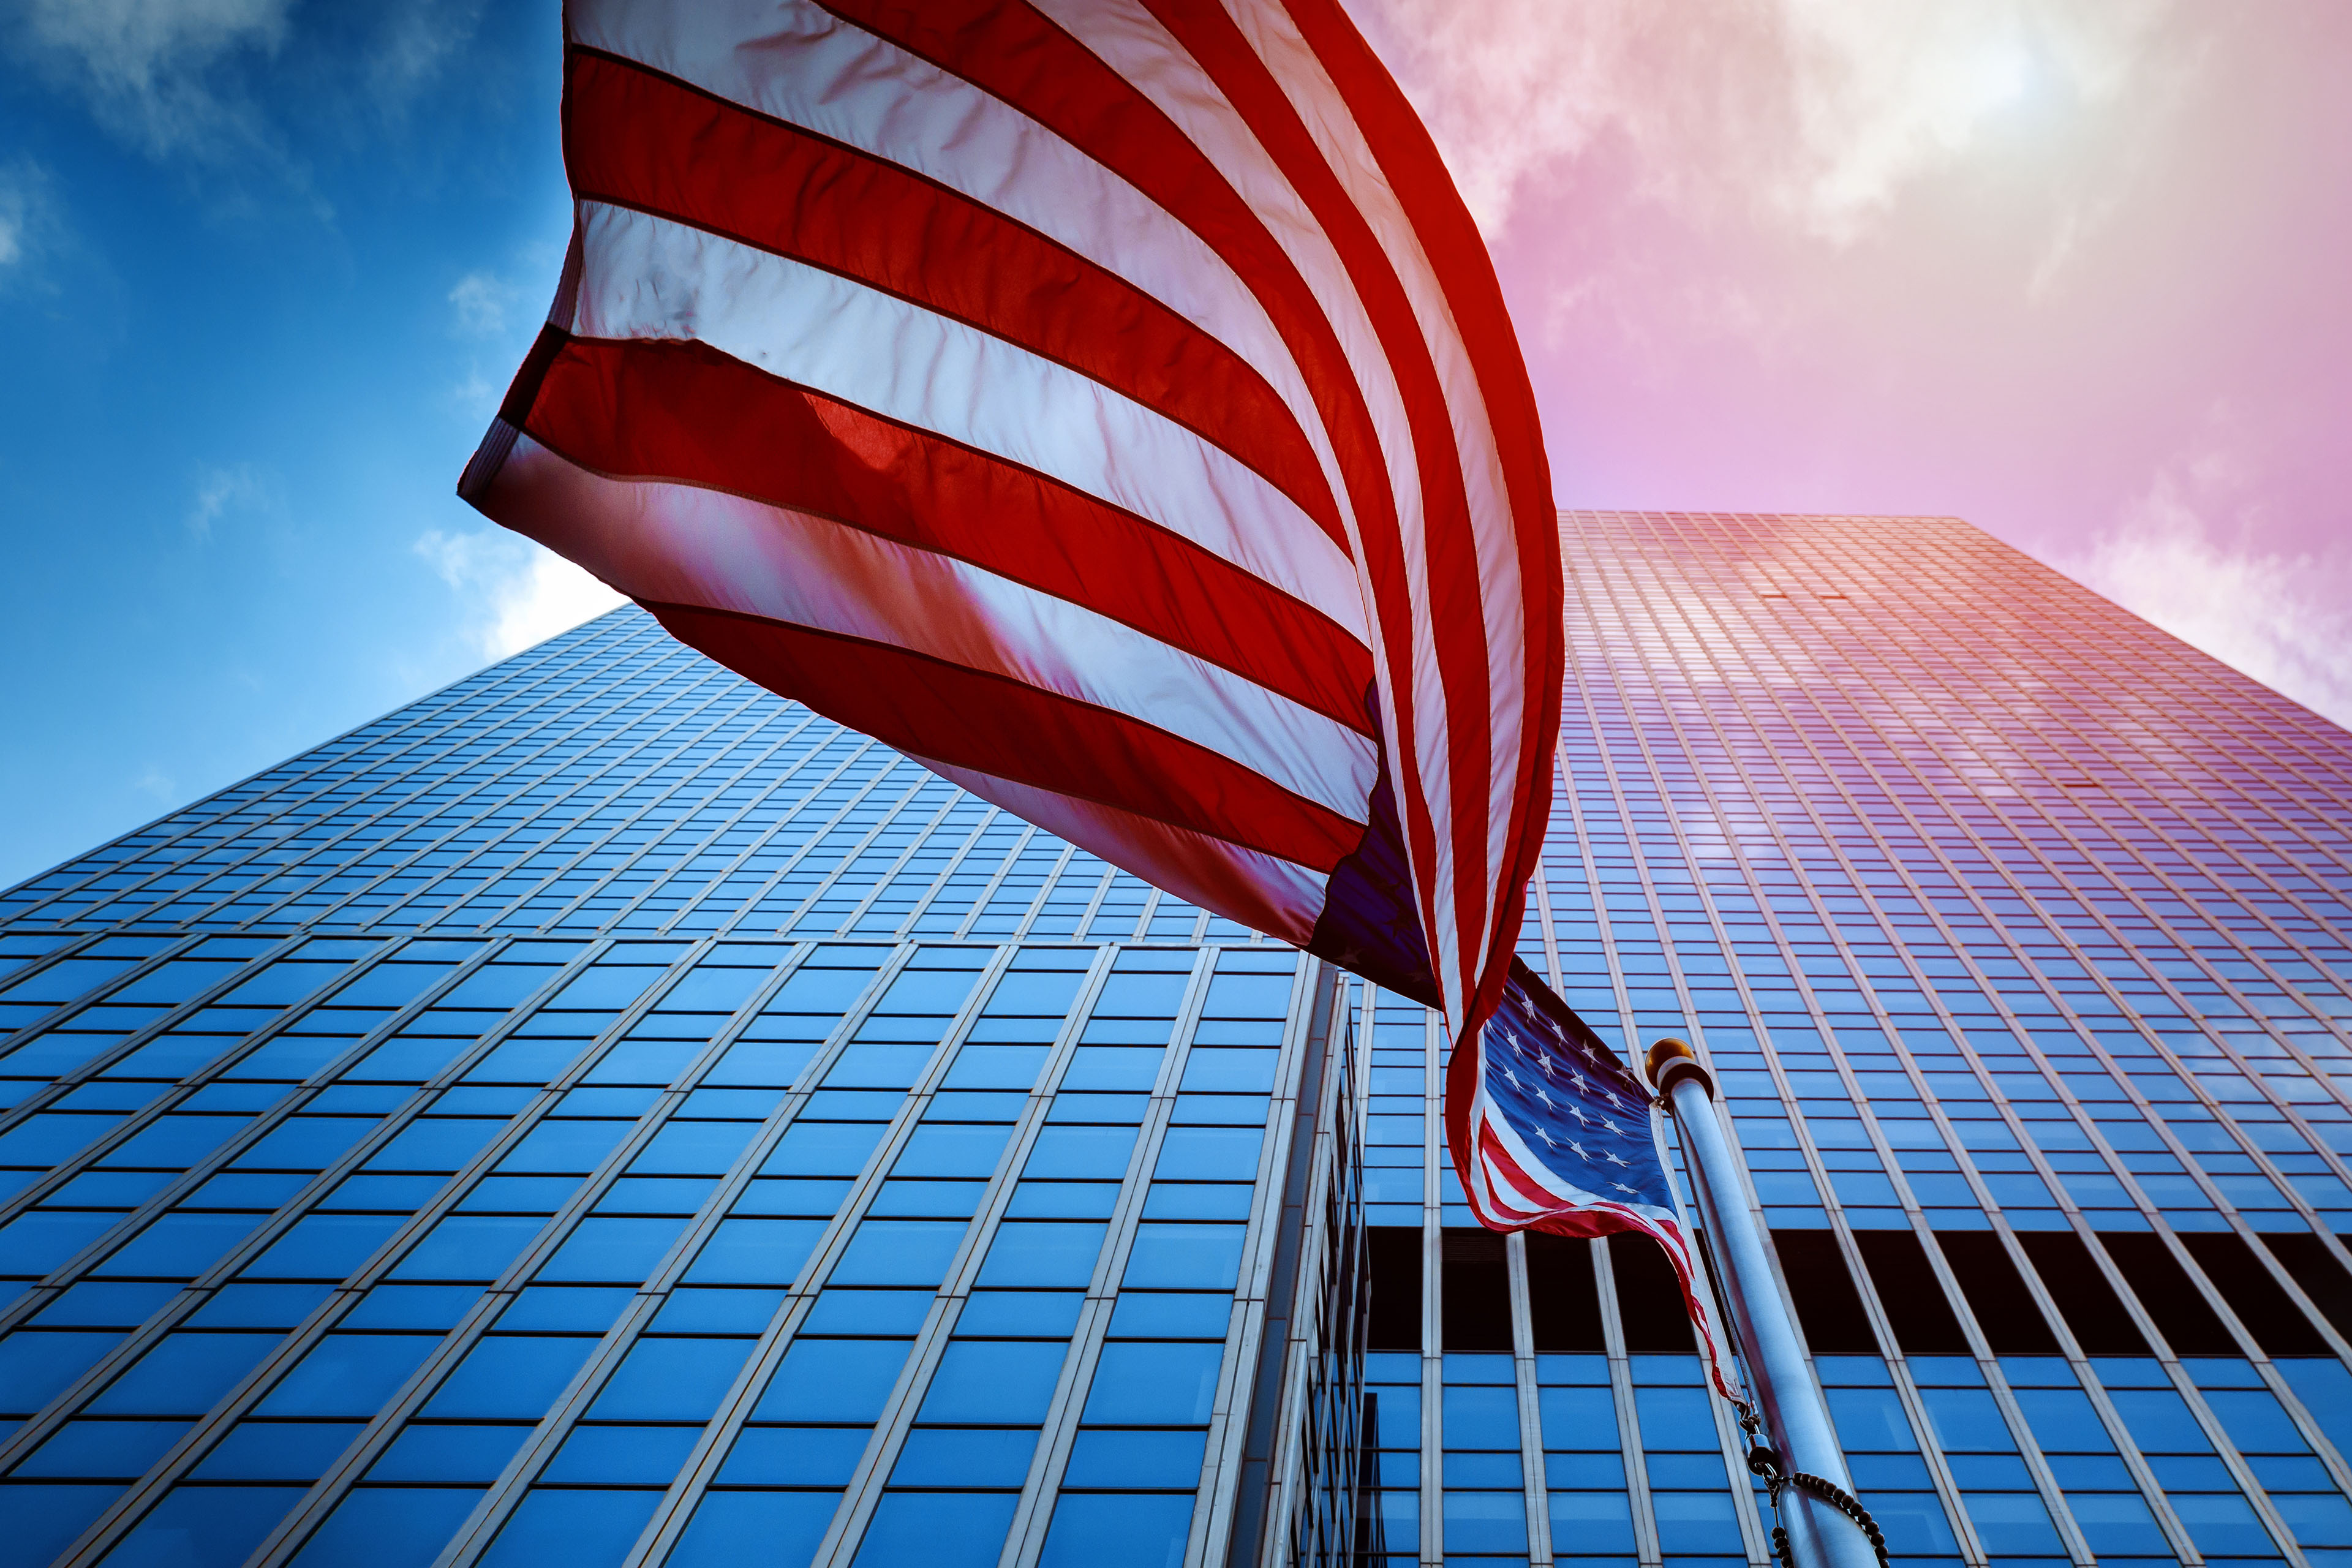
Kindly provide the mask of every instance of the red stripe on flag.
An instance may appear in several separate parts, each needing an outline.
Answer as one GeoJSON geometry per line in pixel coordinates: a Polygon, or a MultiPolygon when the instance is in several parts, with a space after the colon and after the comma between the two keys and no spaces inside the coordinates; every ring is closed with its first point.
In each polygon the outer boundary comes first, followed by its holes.
{"type": "MultiPolygon", "coordinates": [[[[1423,555],[1428,609],[1445,705],[1455,922],[1463,942],[1460,963],[1472,963],[1488,917],[1489,783],[1493,771],[1488,656],[1476,552],[1452,415],[1411,300],[1372,230],[1265,64],[1222,7],[1144,0],[1144,4],[1211,78],[1309,209],[1342,259],[1391,367],[1411,425],[1423,506],[1423,555]]],[[[1481,989],[1479,974],[1458,974],[1465,1002],[1481,989]]]]}
{"type": "Polygon", "coordinates": [[[1190,902],[1298,946],[1310,940],[1324,892],[1324,879],[1216,839],[1113,807],[961,768],[934,758],[916,758],[945,778],[1190,902]]]}
{"type": "Polygon", "coordinates": [[[849,278],[971,324],[1097,380],[1220,447],[1283,491],[1344,550],[1348,541],[1322,469],[1295,416],[1259,374],[1221,342],[1108,271],[995,210],[902,167],[725,101],[630,62],[574,49],[566,83],[565,160],[575,194],[675,219],[849,278]]]}
{"type": "Polygon", "coordinates": [[[550,363],[525,426],[532,437],[579,466],[610,477],[688,482],[790,508],[964,561],[1104,615],[1218,665],[1360,731],[1369,732],[1362,695],[1373,673],[1368,651],[1340,626],[1250,573],[1171,532],[1022,468],[782,381],[700,342],[572,341],[550,363]]]}
{"type": "Polygon", "coordinates": [[[1027,114],[1132,184],[1212,247],[1256,296],[1294,355],[1325,422],[1357,520],[1387,669],[1381,686],[1398,714],[1391,754],[1401,773],[1402,816],[1421,911],[1433,908],[1434,833],[1413,752],[1412,620],[1392,489],[1374,426],[1339,339],[1307,285],[1260,219],[1195,144],[1152,103],[1061,29],[1026,6],[987,0],[925,0],[915,5],[887,0],[829,0],[822,8],[987,91],[1027,114]]]}
{"type": "Polygon", "coordinates": [[[1564,593],[1555,499],[1532,386],[1489,254],[1430,135],[1392,78],[1336,0],[1284,0],[1285,7],[1339,91],[1428,256],[1473,364],[1507,487],[1519,553],[1528,669],[1519,785],[1507,842],[1517,852],[1502,880],[1492,959],[1473,1016],[1482,1016],[1500,993],[1547,826],[1564,682],[1564,593]]]}
{"type": "Polygon", "coordinates": [[[641,601],[675,637],[745,677],[903,751],[1129,811],[1327,872],[1360,843],[1363,826],[1288,792],[1257,773],[1197,744],[1108,710],[1065,698],[1022,682],[886,645],[705,607],[641,601]]]}

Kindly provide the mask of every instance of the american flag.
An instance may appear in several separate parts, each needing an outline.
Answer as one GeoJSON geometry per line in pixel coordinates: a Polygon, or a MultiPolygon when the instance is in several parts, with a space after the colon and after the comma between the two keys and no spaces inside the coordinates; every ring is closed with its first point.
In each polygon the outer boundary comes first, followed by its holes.
{"type": "Polygon", "coordinates": [[[1195,903],[1336,960],[1472,1027],[1500,994],[1546,819],[1562,676],[1562,585],[1548,468],[1525,367],[1483,244],[1427,133],[1335,0],[571,0],[565,14],[564,151],[575,204],[571,253],[547,323],[459,488],[484,513],[585,566],[720,663],[901,749],[950,780],[1195,903]]]}
{"type": "Polygon", "coordinates": [[[1474,1213],[1485,1226],[1502,1231],[1531,1229],[1581,1238],[1637,1230],[1655,1237],[1673,1266],[1717,1386],[1728,1398],[1742,1398],[1704,1266],[1665,1162],[1663,1112],[1633,1071],[1523,963],[1515,962],[1499,1004],[1468,1048],[1456,1047],[1448,1066],[1445,1108],[1450,1152],[1474,1213]]]}

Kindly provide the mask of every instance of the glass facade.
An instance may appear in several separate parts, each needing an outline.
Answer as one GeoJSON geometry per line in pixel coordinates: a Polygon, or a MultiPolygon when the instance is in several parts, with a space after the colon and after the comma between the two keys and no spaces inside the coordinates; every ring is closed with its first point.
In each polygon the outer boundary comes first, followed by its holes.
{"type": "MultiPolygon", "coordinates": [[[[1438,1110],[1448,1039],[1431,1015],[1159,892],[678,647],[634,609],[603,617],[0,896],[0,1565],[999,1565],[1252,1563],[1765,1564],[1769,1521],[1653,1249],[1476,1231],[1445,1166],[1438,1110]]],[[[1522,952],[1622,1048],[1680,1034],[1712,1065],[1858,1481],[1905,1562],[2351,1563],[2351,1048],[2352,737],[1956,521],[1583,512],[1564,518],[1570,647],[1560,794],[1522,952]]]]}

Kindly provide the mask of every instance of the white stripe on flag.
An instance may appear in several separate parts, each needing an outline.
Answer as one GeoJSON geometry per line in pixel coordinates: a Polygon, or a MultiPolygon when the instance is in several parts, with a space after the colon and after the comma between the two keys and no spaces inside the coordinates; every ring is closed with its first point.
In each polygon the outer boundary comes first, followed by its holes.
{"type": "Polygon", "coordinates": [[[1510,650],[1510,657],[1488,658],[1490,741],[1495,753],[1486,824],[1486,882],[1496,883],[1504,874],[1511,809],[1520,786],[1526,670],[1517,652],[1525,647],[1525,609],[1508,491],[1484,395],[1451,308],[1420,238],[1325,66],[1277,5],[1229,5],[1240,30],[1259,54],[1371,228],[1408,294],[1441,384],[1454,431],[1470,514],[1475,519],[1504,520],[1504,526],[1473,528],[1488,649],[1510,650]]]}
{"type": "Polygon", "coordinates": [[[855,281],[669,220],[595,202],[583,202],[583,275],[572,331],[590,338],[701,341],[740,360],[874,412],[1031,468],[1168,528],[1317,609],[1363,641],[1366,617],[1354,568],[1338,545],[1289,498],[1210,442],[1097,382],[996,337],[855,281]]]}
{"type": "Polygon", "coordinates": [[[1309,939],[1326,896],[1327,879],[1307,867],[1216,838],[1112,807],[919,756],[915,760],[971,793],[1198,905],[1299,946],[1309,939]]]}
{"type": "MultiPolygon", "coordinates": [[[[1395,498],[1410,609],[1412,747],[1420,770],[1420,793],[1433,825],[1437,848],[1433,905],[1424,912],[1436,943],[1432,961],[1449,1016],[1459,1018],[1464,1002],[1461,971],[1445,956],[1460,948],[1452,872],[1455,862],[1447,697],[1430,620],[1423,497],[1412,429],[1391,362],[1340,255],[1282,171],[1214,82],[1150,14],[1129,0],[1033,0],[1038,6],[1170,117],[1239,191],[1309,285],[1338,338],[1370,413],[1395,498]]],[[[1393,651],[1375,625],[1383,700],[1391,700],[1393,651]]],[[[1393,706],[1381,719],[1388,733],[1399,732],[1393,706]]]]}
{"type": "Polygon", "coordinates": [[[1026,225],[1129,283],[1217,340],[1265,375],[1304,429],[1345,518],[1352,508],[1321,418],[1296,360],[1255,294],[1213,247],[1121,177],[1009,103],[801,0],[704,0],[682,16],[627,0],[573,0],[567,21],[575,42],[649,66],[730,101],[908,168],[1026,225]]]}
{"type": "Polygon", "coordinates": [[[726,492],[672,483],[611,479],[581,468],[524,436],[508,463],[522,503],[505,520],[635,598],[732,611],[907,649],[1107,709],[1202,745],[1352,821],[1360,822],[1378,770],[1377,750],[1367,738],[1275,692],[1087,608],[957,561],[832,521],[726,492]]]}

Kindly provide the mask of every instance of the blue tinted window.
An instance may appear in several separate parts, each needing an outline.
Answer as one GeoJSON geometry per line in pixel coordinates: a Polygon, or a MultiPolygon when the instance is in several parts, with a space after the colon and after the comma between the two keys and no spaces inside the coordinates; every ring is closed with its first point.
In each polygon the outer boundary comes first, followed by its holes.
{"type": "Polygon", "coordinates": [[[1040,1561],[1041,1568],[1091,1568],[1109,1562],[1127,1561],[1157,1568],[1181,1562],[1195,1500],[1189,1496],[1073,1492],[1064,1494],[1056,1502],[1040,1561]]]}
{"type": "Polygon", "coordinates": [[[167,1335],[89,1403],[90,1412],[110,1415],[201,1415],[224,1395],[279,1342],[274,1334],[177,1332],[167,1335]]]}
{"type": "Polygon", "coordinates": [[[834,1423],[872,1423],[877,1417],[907,1358],[911,1342],[905,1340],[803,1340],[792,1344],[753,1411],[754,1420],[834,1423]]]}
{"type": "Polygon", "coordinates": [[[442,1342],[436,1336],[415,1334],[370,1334],[335,1333],[327,1335],[257,1405],[257,1414],[283,1416],[369,1416],[391,1395],[442,1342]]]}
{"type": "Polygon", "coordinates": [[[1209,1419],[1223,1345],[1113,1342],[1105,1346],[1082,1416],[1088,1425],[1199,1425],[1209,1419]]]}
{"type": "Polygon", "coordinates": [[[838,1506],[838,1492],[711,1492],[704,1496],[667,1563],[669,1568],[737,1568],[751,1561],[774,1564],[778,1568],[805,1568],[838,1506]]]}
{"type": "Polygon", "coordinates": [[[747,1339],[646,1339],[632,1348],[588,1413],[594,1419],[699,1421],[709,1418],[740,1370],[753,1342],[747,1339]]]}
{"type": "Polygon", "coordinates": [[[594,1349],[595,1340],[582,1337],[496,1335],[486,1338],[471,1351],[423,1407],[422,1414],[433,1417],[536,1419],[545,1413],[594,1349]]]}
{"type": "Polygon", "coordinates": [[[912,1562],[938,1564],[942,1568],[989,1568],[998,1561],[1018,1499],[1013,1494],[895,1492],[886,1494],[877,1506],[854,1563],[874,1568],[912,1562]]]}
{"type": "Polygon", "coordinates": [[[527,1494],[482,1559],[485,1568],[612,1568],[621,1563],[663,1495],[657,1490],[587,1490],[538,1487],[527,1494]]]}
{"type": "Polygon", "coordinates": [[[1035,1423],[1043,1420],[1067,1350],[1060,1342],[950,1341],[916,1417],[925,1423],[1035,1423]]]}
{"type": "Polygon", "coordinates": [[[1006,1288],[1082,1288],[1090,1281],[1107,1229],[1102,1223],[1006,1221],[1000,1225],[980,1272],[978,1282],[982,1286],[1006,1288]]]}

